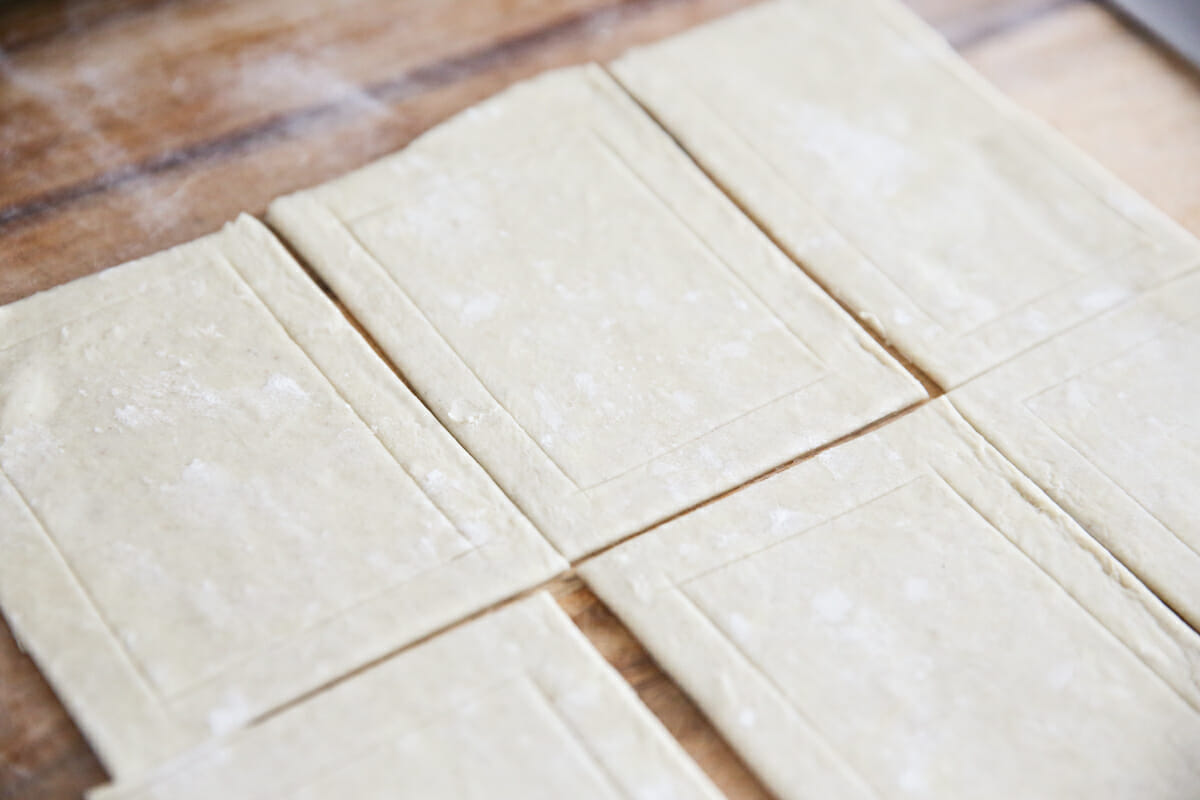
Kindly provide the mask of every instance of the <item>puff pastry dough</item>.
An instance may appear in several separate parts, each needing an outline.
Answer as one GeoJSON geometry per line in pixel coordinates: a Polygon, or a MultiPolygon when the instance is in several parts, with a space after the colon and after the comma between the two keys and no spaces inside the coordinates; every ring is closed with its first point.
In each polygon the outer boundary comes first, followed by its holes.
{"type": "Polygon", "coordinates": [[[599,800],[719,800],[720,794],[549,597],[542,593],[493,613],[392,658],[279,715],[165,765],[137,781],[90,793],[90,800],[249,800],[269,796],[314,800],[343,797],[365,800],[402,797],[472,800],[585,798],[599,800]]]}
{"type": "Polygon", "coordinates": [[[1197,516],[1200,456],[1200,273],[1192,273],[1055,338],[954,391],[950,399],[998,448],[1195,627],[1200,631],[1200,520],[1197,516]]]}
{"type": "Polygon", "coordinates": [[[1200,264],[1200,247],[1192,236],[978,76],[921,20],[894,0],[775,0],[630,53],[613,63],[613,73],[717,180],[816,277],[947,389],[1080,321],[1200,264]]]}
{"type": "Polygon", "coordinates": [[[645,534],[583,565],[580,572],[781,797],[1063,798],[1080,797],[1179,798],[1200,786],[1200,639],[940,399],[922,409],[645,534]]]}
{"type": "Polygon", "coordinates": [[[245,217],[214,235],[0,308],[0,604],[20,641],[29,649],[111,772],[125,777],[213,733],[226,731],[442,625],[547,578],[565,564],[388,368],[260,223],[245,217]]]}
{"type": "Polygon", "coordinates": [[[269,215],[359,318],[435,413],[562,552],[572,559],[662,519],[924,397],[921,387],[741,214],[601,69],[589,67],[550,73],[502,93],[431,131],[405,150],[333,182],[274,202],[269,215]]]}

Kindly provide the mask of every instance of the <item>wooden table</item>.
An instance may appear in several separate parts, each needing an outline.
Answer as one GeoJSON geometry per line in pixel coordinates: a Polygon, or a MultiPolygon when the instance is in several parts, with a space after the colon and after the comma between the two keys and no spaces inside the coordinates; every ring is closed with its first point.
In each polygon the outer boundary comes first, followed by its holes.
{"type": "MultiPolygon", "coordinates": [[[[6,302],[214,230],[242,209],[260,214],[273,196],[317,183],[400,147],[436,122],[511,83],[551,67],[612,57],[633,44],[651,41],[748,4],[747,0],[322,0],[198,1],[192,0],[43,0],[0,7],[0,302],[6,302]]],[[[979,70],[1195,232],[1200,229],[1200,77],[1087,0],[910,0],[979,70]]],[[[0,798],[70,798],[107,776],[40,675],[0,622],[0,798]]],[[[768,796],[702,716],[598,600],[573,576],[548,586],[565,609],[731,799],[768,796]]]]}

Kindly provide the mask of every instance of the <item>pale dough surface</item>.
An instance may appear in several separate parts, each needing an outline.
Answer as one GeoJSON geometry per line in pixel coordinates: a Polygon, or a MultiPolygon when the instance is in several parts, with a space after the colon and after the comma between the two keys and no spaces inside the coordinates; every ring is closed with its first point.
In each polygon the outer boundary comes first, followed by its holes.
{"type": "Polygon", "coordinates": [[[613,73],[747,211],[830,290],[948,389],[1080,321],[1200,264],[1200,246],[1189,234],[979,77],[926,25],[895,0],[776,0],[630,53],[613,62],[613,73]]]}
{"type": "Polygon", "coordinates": [[[112,774],[129,775],[209,735],[226,731],[430,631],[547,578],[566,564],[388,368],[262,225],[246,216],[213,235],[0,308],[0,606],[22,644],[30,651],[112,774]]]}
{"type": "Polygon", "coordinates": [[[464,800],[547,798],[658,800],[718,800],[721,795],[546,593],[540,593],[474,621],[376,665],[325,692],[254,727],[213,742],[132,782],[92,792],[89,800],[209,800],[249,800],[270,796],[311,800],[413,797],[464,800]]]}
{"type": "Polygon", "coordinates": [[[952,402],[1009,458],[1195,627],[1200,630],[1200,420],[1200,273],[1192,273],[1123,305],[1028,352],[951,393],[952,402]]]}
{"type": "Polygon", "coordinates": [[[554,72],[517,86],[434,129],[399,153],[326,185],[275,201],[269,216],[366,326],[429,406],[561,551],[574,558],[636,531],[924,397],[923,389],[743,215],[602,70],[589,67],[554,72]]]}
{"type": "Polygon", "coordinates": [[[972,429],[944,399],[615,548],[580,567],[584,577],[694,699],[774,791],[784,798],[1179,798],[1191,796],[1200,782],[1200,638],[972,429]]]}

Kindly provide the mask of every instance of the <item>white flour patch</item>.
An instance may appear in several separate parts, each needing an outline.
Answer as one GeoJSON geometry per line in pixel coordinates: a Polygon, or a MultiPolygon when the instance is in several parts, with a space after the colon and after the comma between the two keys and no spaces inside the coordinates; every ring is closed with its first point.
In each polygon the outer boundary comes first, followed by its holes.
{"type": "Polygon", "coordinates": [[[216,736],[220,736],[235,730],[250,718],[251,714],[245,698],[239,693],[233,693],[226,696],[221,704],[212,710],[208,716],[208,723],[211,733],[216,736]]]}
{"type": "Polygon", "coordinates": [[[132,404],[127,404],[118,408],[114,412],[114,416],[121,425],[131,428],[139,428],[158,423],[167,423],[171,421],[170,417],[159,409],[139,406],[132,404]]]}
{"type": "Polygon", "coordinates": [[[814,596],[811,603],[814,612],[821,620],[832,623],[841,623],[847,619],[852,608],[853,604],[849,597],[840,589],[832,588],[823,591],[814,596]]]}

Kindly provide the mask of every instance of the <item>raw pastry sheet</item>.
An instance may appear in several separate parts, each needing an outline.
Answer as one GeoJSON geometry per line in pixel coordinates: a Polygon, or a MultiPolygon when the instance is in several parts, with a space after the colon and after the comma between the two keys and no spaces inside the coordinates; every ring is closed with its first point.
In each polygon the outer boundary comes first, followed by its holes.
{"type": "Polygon", "coordinates": [[[755,770],[782,797],[1184,797],[1200,785],[1200,639],[968,425],[943,399],[624,544],[580,567],[586,580],[695,700],[755,770]]]}
{"type": "Polygon", "coordinates": [[[720,794],[548,596],[541,592],[398,655],[269,720],[168,763],[137,781],[93,792],[90,800],[208,799],[247,800],[269,796],[320,799],[342,797],[366,800],[373,798],[579,798],[649,800],[718,800],[720,794]]]}
{"type": "Polygon", "coordinates": [[[551,576],[565,563],[393,374],[262,225],[245,216],[222,232],[0,308],[0,604],[17,637],[32,654],[111,772],[121,778],[212,734],[224,732],[405,643],[551,576]]]}
{"type": "Polygon", "coordinates": [[[921,387],[723,196],[656,125],[597,67],[552,72],[494,97],[425,135],[403,151],[326,185],[275,201],[269,216],[365,325],[435,413],[564,554],[573,558],[617,540],[924,397],[921,387]]]}
{"type": "Polygon", "coordinates": [[[951,400],[995,446],[1038,483],[1050,496],[1200,631],[1200,519],[1196,516],[1200,485],[1200,273],[1191,273],[1072,330],[1007,363],[951,393],[951,400]]]}
{"type": "Polygon", "coordinates": [[[614,74],[713,177],[811,273],[945,388],[950,388],[1097,313],[1200,264],[1200,247],[1192,236],[974,73],[933,30],[895,0],[775,0],[627,54],[610,65],[614,74]]]}

